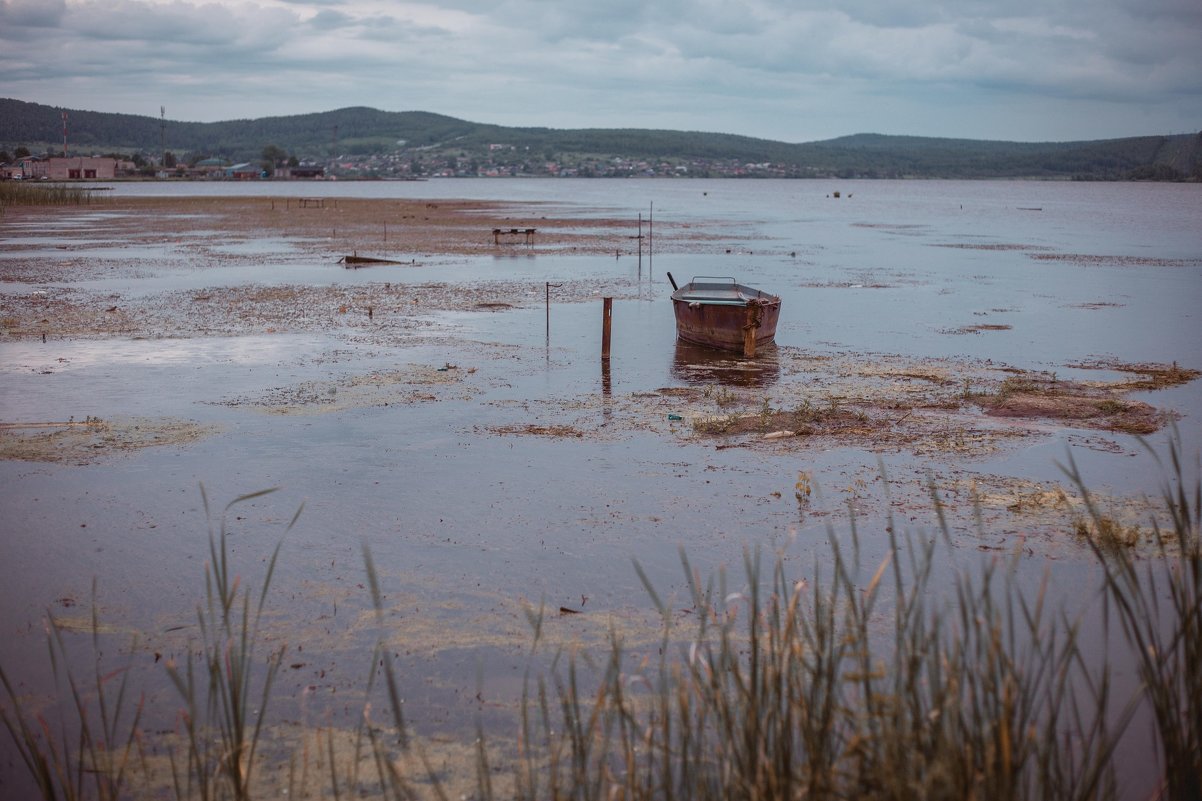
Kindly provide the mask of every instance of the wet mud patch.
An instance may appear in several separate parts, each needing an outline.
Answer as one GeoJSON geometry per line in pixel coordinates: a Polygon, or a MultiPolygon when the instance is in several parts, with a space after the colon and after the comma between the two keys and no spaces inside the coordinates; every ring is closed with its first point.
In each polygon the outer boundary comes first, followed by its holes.
{"type": "Polygon", "coordinates": [[[146,330],[147,326],[139,313],[125,305],[118,294],[90,292],[67,287],[48,287],[26,295],[0,294],[0,333],[4,338],[25,339],[40,337],[61,338],[65,337],[128,336],[146,330]]]}
{"type": "MultiPolygon", "coordinates": [[[[70,216],[76,224],[56,232],[56,243],[72,248],[77,237],[94,238],[98,229],[88,221],[103,219],[103,237],[115,247],[133,243],[206,248],[208,253],[193,252],[193,257],[220,255],[233,261],[257,258],[263,249],[257,245],[266,239],[286,240],[296,253],[336,258],[351,253],[382,253],[386,258],[421,261],[426,254],[459,255],[503,254],[508,252],[614,254],[635,252],[632,235],[637,233],[637,219],[617,217],[614,209],[572,209],[570,213],[547,204],[445,199],[434,202],[414,199],[325,198],[319,205],[301,206],[296,199],[280,197],[167,197],[161,198],[103,198],[95,211],[57,210],[16,211],[6,219],[7,226],[37,225],[37,231],[54,222],[53,215],[70,216]],[[493,229],[536,229],[532,246],[494,240],[493,229]],[[200,228],[220,233],[201,240],[194,235],[200,228]]],[[[685,247],[707,246],[713,230],[665,220],[655,226],[657,244],[685,247]]],[[[5,262],[0,259],[0,278],[4,277],[5,262]]]]}
{"type": "Polygon", "coordinates": [[[1180,367],[1176,362],[1169,364],[1143,363],[1127,363],[1112,359],[1098,359],[1088,361],[1069,363],[1067,367],[1085,370],[1102,370],[1133,374],[1139,377],[1132,379],[1102,385],[1111,389],[1120,391],[1139,390],[1154,390],[1177,386],[1193,381],[1202,375],[1202,371],[1180,367]]]}
{"type": "Polygon", "coordinates": [[[880,230],[893,233],[913,235],[921,231],[929,229],[930,225],[920,224],[908,224],[878,223],[860,222],[858,223],[852,223],[850,227],[857,228],[880,230]]]}
{"type": "Polygon", "coordinates": [[[994,395],[977,399],[987,415],[1002,418],[1051,420],[1076,427],[1143,435],[1154,433],[1176,418],[1174,413],[1158,409],[1144,402],[1125,398],[1124,393],[1135,388],[1134,382],[1113,384],[1072,382],[1057,380],[1054,376],[1028,373],[1005,379],[994,395]]]}
{"type": "MultiPolygon", "coordinates": [[[[511,404],[523,418],[490,431],[496,435],[600,439],[641,431],[711,443],[719,450],[734,447],[796,448],[853,446],[876,452],[904,451],[921,456],[954,455],[973,459],[996,453],[1023,439],[1045,436],[1057,427],[1141,434],[1153,433],[1175,418],[1173,414],[1125,396],[1129,391],[1167,386],[1197,377],[1189,371],[1153,365],[1126,365],[1141,377],[1130,381],[1083,383],[1058,380],[1053,373],[1032,373],[992,363],[950,359],[916,359],[891,355],[854,353],[812,354],[798,348],[776,348],[772,374],[779,380],[767,382],[744,380],[739,372],[725,372],[741,380],[663,388],[649,392],[524,401],[511,404]]],[[[703,371],[688,373],[705,377],[717,369],[707,362],[703,371]]]]}
{"type": "MultiPolygon", "coordinates": [[[[139,305],[146,336],[152,336],[168,330],[173,323],[186,335],[231,336],[252,333],[288,333],[339,330],[374,329],[401,337],[428,327],[427,316],[439,306],[449,304],[446,293],[419,292],[400,283],[363,286],[258,285],[215,287],[193,292],[169,292],[147,299],[139,305]]],[[[474,292],[485,293],[496,289],[479,287],[474,292]]]]}
{"type": "MultiPolygon", "coordinates": [[[[860,282],[842,281],[837,282],[833,281],[819,282],[814,281],[800,284],[798,285],[803,288],[828,289],[887,289],[894,288],[896,284],[885,283],[877,281],[860,282]]],[[[919,282],[910,282],[916,284],[919,282]]]]}
{"type": "Polygon", "coordinates": [[[1012,330],[1012,326],[1008,324],[977,324],[958,328],[946,329],[942,329],[938,332],[942,334],[953,335],[980,334],[984,332],[1012,330]]]}
{"type": "Polygon", "coordinates": [[[84,465],[93,464],[116,455],[126,454],[151,447],[187,445],[216,432],[216,428],[191,421],[165,418],[102,419],[89,417],[82,421],[5,422],[0,424],[0,459],[84,465]]]}
{"type": "Polygon", "coordinates": [[[984,251],[1016,251],[1029,252],[1050,251],[1051,247],[1028,244],[1010,243],[933,243],[929,246],[943,248],[984,251]]]}
{"type": "Polygon", "coordinates": [[[1172,532],[1172,523],[1167,517],[1163,501],[1142,496],[1125,496],[1091,490],[1087,500],[1074,485],[1008,476],[977,473],[970,476],[939,482],[940,502],[978,510],[983,524],[978,537],[996,537],[996,542],[977,545],[982,550],[1007,551],[1037,545],[1043,554],[1052,557],[1075,554],[1086,541],[1106,542],[1150,554],[1156,549],[1156,529],[1172,532]]]}
{"type": "Polygon", "coordinates": [[[477,372],[474,367],[461,367],[449,363],[439,367],[424,365],[411,365],[405,370],[376,372],[327,381],[309,381],[283,387],[273,388],[259,394],[230,397],[212,403],[216,405],[248,408],[276,415],[311,415],[374,407],[400,406],[448,400],[468,400],[480,391],[464,385],[465,378],[477,372]]]}
{"type": "Polygon", "coordinates": [[[1029,257],[1038,261],[1065,263],[1076,266],[1095,267],[1114,267],[1137,268],[1147,267],[1168,268],[1185,268],[1202,266],[1202,258],[1189,258],[1183,259],[1148,257],[1098,254],[1034,253],[1029,253],[1029,257]]]}
{"type": "Polygon", "coordinates": [[[501,435],[520,434],[565,439],[582,438],[586,435],[584,431],[569,425],[547,425],[525,424],[523,425],[507,425],[493,426],[488,429],[493,433],[501,435]]]}
{"type": "MultiPolygon", "coordinates": [[[[69,287],[49,287],[28,295],[0,294],[0,336],[23,340],[44,336],[56,338],[101,338],[119,336],[150,339],[198,336],[235,336],[251,334],[339,331],[369,334],[381,338],[404,339],[432,328],[431,314],[446,311],[492,312],[541,304],[546,289],[543,283],[508,281],[480,281],[469,283],[428,283],[419,285],[385,282],[362,285],[248,284],[140,295],[88,291],[69,287]]],[[[624,280],[577,280],[557,291],[556,303],[587,302],[605,294],[620,300],[637,297],[638,287],[624,280]]]]}

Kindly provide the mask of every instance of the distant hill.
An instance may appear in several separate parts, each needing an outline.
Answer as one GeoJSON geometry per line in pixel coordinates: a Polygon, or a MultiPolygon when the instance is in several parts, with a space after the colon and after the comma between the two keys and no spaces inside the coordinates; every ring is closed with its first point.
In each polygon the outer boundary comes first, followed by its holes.
{"type": "MultiPolygon", "coordinates": [[[[232,161],[257,161],[269,145],[303,160],[332,163],[343,160],[383,164],[403,162],[406,172],[481,175],[484,168],[499,169],[500,174],[646,175],[763,175],[799,177],[1045,178],[1179,180],[1202,180],[1202,133],[1060,143],[1027,143],[863,134],[810,143],[787,143],[726,134],[640,129],[581,129],[517,128],[477,123],[426,112],[386,112],[362,106],[312,114],[207,123],[164,121],[154,117],[68,109],[69,147],[78,152],[142,154],[156,160],[165,148],[182,160],[216,156],[232,161]]],[[[34,153],[62,152],[62,108],[0,98],[0,150],[25,147],[34,153]]]]}

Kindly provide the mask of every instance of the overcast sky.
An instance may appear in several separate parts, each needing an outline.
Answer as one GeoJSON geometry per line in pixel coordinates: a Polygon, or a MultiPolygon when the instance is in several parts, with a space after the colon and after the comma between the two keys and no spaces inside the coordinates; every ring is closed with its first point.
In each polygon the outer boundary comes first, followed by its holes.
{"type": "Polygon", "coordinates": [[[0,0],[0,96],[70,108],[157,116],[164,105],[170,120],[208,121],[326,111],[347,106],[430,111],[479,122],[560,128],[629,127],[726,132],[793,142],[812,141],[861,132],[1025,141],[1059,141],[1202,131],[1202,0],[472,0],[397,3],[393,0],[0,0]]]}

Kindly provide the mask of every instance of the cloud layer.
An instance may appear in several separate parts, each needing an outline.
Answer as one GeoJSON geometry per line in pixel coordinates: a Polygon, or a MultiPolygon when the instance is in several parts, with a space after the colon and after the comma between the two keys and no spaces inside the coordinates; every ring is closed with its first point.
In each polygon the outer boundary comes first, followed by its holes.
{"type": "Polygon", "coordinates": [[[51,105],[153,115],[165,104],[172,119],[204,121],[319,111],[359,104],[389,110],[428,110],[482,122],[553,127],[646,127],[729,132],[789,141],[807,141],[863,131],[953,137],[1028,140],[1089,139],[1202,130],[1202,4],[1194,0],[952,0],[689,0],[443,0],[433,3],[381,0],[0,0],[0,95],[51,105]]]}

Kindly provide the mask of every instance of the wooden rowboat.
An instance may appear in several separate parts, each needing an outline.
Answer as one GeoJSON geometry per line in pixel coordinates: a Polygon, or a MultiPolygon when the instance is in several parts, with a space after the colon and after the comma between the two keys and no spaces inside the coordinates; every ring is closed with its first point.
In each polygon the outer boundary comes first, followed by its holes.
{"type": "Polygon", "coordinates": [[[678,340],[729,351],[740,351],[747,357],[753,357],[757,348],[773,342],[779,316],[781,301],[780,297],[737,282],[731,277],[695,277],[684,286],[678,287],[669,273],[674,292],[671,297],[675,315],[678,340]]]}
{"type": "Polygon", "coordinates": [[[403,263],[395,260],[374,257],[362,256],[358,256],[356,252],[342,257],[339,262],[347,268],[354,268],[367,265],[390,264],[401,264],[403,263]]]}

